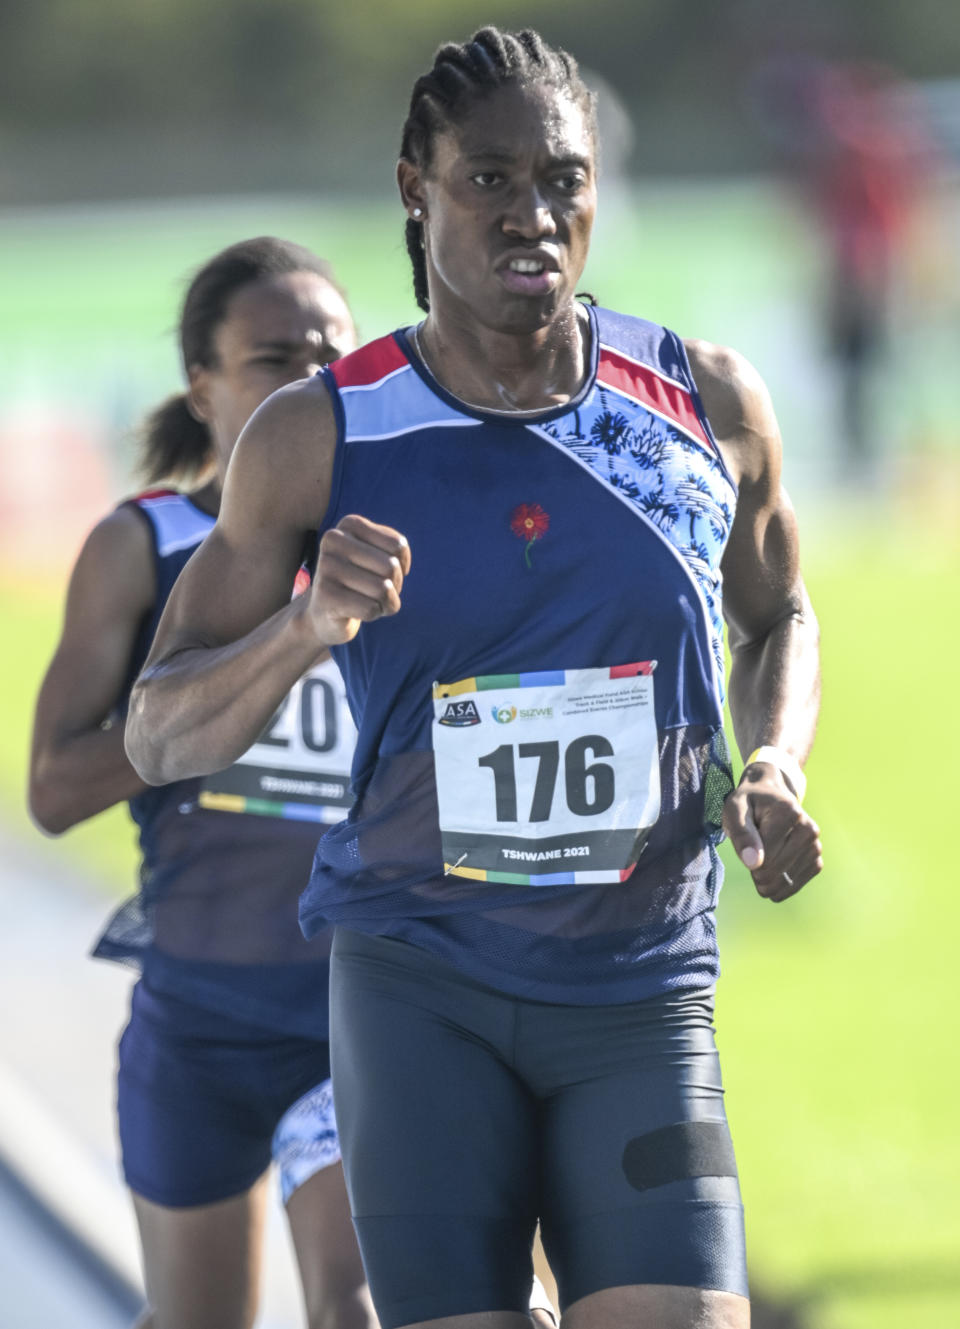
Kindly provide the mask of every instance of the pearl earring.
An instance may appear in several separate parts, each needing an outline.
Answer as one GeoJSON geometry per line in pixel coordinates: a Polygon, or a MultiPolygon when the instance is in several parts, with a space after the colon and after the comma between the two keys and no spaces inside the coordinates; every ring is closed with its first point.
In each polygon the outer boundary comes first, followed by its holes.
{"type": "Polygon", "coordinates": [[[412,211],[412,215],[414,219],[420,219],[423,214],[421,208],[415,207],[412,211]]]}

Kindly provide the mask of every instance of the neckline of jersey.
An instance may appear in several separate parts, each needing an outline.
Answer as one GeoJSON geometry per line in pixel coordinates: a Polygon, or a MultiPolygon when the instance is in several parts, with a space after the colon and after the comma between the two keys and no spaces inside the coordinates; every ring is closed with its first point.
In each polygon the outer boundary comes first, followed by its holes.
{"type": "Polygon", "coordinates": [[[520,413],[514,414],[484,409],[465,402],[448,391],[435,377],[423,361],[414,351],[408,339],[415,325],[408,325],[394,331],[393,338],[410,366],[433,393],[459,413],[492,424],[500,424],[514,428],[541,425],[579,408],[595,385],[599,363],[600,341],[595,306],[585,305],[589,322],[590,336],[588,371],[580,388],[568,401],[536,413],[520,413]]]}

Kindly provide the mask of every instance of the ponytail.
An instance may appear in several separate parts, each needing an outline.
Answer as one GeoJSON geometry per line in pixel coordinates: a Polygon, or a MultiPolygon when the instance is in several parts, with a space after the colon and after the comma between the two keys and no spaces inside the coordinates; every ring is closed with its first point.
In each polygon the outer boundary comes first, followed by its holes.
{"type": "Polygon", "coordinates": [[[204,472],[213,460],[213,443],[207,426],[192,415],[188,407],[186,393],[174,394],[152,410],[145,420],[141,429],[139,470],[146,484],[154,484],[164,480],[172,480],[178,483],[194,480],[204,472]]]}
{"type": "MultiPolygon", "coordinates": [[[[255,282],[289,273],[313,272],[343,295],[329,263],[298,244],[269,236],[261,236],[231,245],[214,256],[194,274],[187,289],[178,324],[182,364],[188,376],[194,367],[211,368],[217,365],[215,334],[226,317],[230,300],[238,290],[255,282]]],[[[214,461],[213,442],[207,426],[190,415],[185,393],[169,397],[149,414],[140,430],[139,471],[148,485],[171,479],[179,484],[199,478],[214,461]]]]}

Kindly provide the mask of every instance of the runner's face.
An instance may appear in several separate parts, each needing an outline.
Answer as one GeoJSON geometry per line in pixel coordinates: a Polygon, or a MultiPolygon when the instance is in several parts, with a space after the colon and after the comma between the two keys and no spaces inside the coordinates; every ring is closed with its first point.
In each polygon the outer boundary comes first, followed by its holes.
{"type": "Polygon", "coordinates": [[[239,289],[228,302],[224,318],[213,336],[214,362],[211,367],[194,366],[190,374],[192,403],[198,414],[205,420],[214,438],[218,470],[222,478],[238,436],[252,413],[272,392],[285,385],[313,374],[320,368],[356,347],[356,334],[348,308],[339,293],[325,279],[311,272],[294,272],[252,283],[239,289]]]}
{"type": "Polygon", "coordinates": [[[436,136],[431,167],[417,178],[426,217],[425,238],[432,310],[474,319],[492,330],[520,333],[542,329],[573,297],[586,261],[596,205],[595,146],[585,114],[566,93],[547,87],[506,85],[476,103],[462,124],[436,136]]]}

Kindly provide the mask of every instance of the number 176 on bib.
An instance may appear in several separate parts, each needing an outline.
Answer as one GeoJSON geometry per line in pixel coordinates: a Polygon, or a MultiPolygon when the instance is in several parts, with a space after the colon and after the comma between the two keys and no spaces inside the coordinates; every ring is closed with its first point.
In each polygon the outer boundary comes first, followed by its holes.
{"type": "Polygon", "coordinates": [[[434,687],[434,749],[445,873],[480,880],[536,885],[616,882],[628,877],[659,811],[659,770],[653,689],[653,661],[614,668],[484,677],[434,687]]]}

